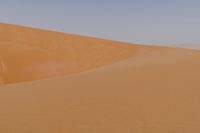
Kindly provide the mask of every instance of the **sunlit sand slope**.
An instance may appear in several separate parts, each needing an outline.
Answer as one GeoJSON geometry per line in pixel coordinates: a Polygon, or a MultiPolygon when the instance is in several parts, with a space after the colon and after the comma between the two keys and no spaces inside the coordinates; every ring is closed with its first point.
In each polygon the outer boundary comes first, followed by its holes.
{"type": "Polygon", "coordinates": [[[79,72],[94,68],[119,61],[129,57],[135,54],[136,48],[135,46],[122,43],[92,38],[60,33],[29,28],[4,24],[0,24],[0,82],[5,84],[28,81],[37,80],[62,75],[70,74],[79,72]]]}
{"type": "MultiPolygon", "coordinates": [[[[171,48],[143,46],[137,46],[136,52],[131,56],[125,60],[86,71],[69,75],[62,76],[55,78],[15,84],[4,85],[0,87],[0,133],[200,133],[200,103],[200,51],[171,48]]],[[[3,66],[2,64],[2,70],[7,70],[3,66]]]]}

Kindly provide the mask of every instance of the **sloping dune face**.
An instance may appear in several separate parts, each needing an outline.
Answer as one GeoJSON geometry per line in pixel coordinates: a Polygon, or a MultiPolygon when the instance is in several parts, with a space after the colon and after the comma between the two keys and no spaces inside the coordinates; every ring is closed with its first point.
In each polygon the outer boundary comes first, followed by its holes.
{"type": "Polygon", "coordinates": [[[63,76],[30,82],[7,85],[0,86],[0,133],[200,133],[200,51],[172,48],[148,46],[130,46],[124,43],[115,43],[115,42],[54,33],[6,25],[1,27],[1,46],[0,50],[1,58],[1,74],[2,82],[13,83],[28,80],[47,78],[53,76],[85,71],[81,73],[63,76]],[[9,36],[13,36],[14,40],[9,36]],[[97,67],[97,69],[89,70],[97,67]],[[72,41],[70,44],[68,40],[72,41]]]}
{"type": "Polygon", "coordinates": [[[131,45],[115,42],[80,36],[71,35],[60,33],[47,31],[28,28],[17,26],[2,24],[0,24],[0,84],[7,84],[28,81],[38,80],[51,77],[70,74],[80,72],[101,66],[119,61],[129,57],[135,54],[136,47],[131,45]]]}

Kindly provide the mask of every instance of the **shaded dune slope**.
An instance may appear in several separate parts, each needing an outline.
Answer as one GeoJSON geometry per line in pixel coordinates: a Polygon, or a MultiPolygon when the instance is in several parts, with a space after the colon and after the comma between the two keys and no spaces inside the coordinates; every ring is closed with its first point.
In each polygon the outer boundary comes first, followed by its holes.
{"type": "Polygon", "coordinates": [[[135,54],[136,47],[128,44],[110,41],[93,38],[54,32],[34,29],[18,26],[4,24],[0,24],[0,80],[2,84],[6,84],[27,81],[37,80],[51,77],[56,76],[63,75],[80,72],[101,66],[119,61],[129,57],[135,54]]]}

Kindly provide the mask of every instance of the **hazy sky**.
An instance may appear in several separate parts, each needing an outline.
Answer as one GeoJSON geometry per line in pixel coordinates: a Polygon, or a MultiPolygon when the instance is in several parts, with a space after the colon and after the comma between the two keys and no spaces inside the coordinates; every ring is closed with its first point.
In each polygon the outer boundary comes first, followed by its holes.
{"type": "Polygon", "coordinates": [[[192,47],[200,48],[200,0],[0,0],[0,22],[16,24],[29,26],[65,32],[70,33],[79,34],[121,41],[152,44],[169,44],[173,46],[192,47]]]}

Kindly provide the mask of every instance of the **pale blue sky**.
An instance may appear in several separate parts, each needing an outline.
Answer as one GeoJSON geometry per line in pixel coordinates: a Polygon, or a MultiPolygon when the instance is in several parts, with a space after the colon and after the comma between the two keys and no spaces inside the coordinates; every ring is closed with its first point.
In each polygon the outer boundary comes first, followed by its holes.
{"type": "Polygon", "coordinates": [[[156,44],[162,44],[181,47],[189,47],[200,48],[200,0],[0,0],[0,22],[22,25],[47,29],[70,33],[78,34],[97,37],[129,42],[135,43],[156,44]]]}

